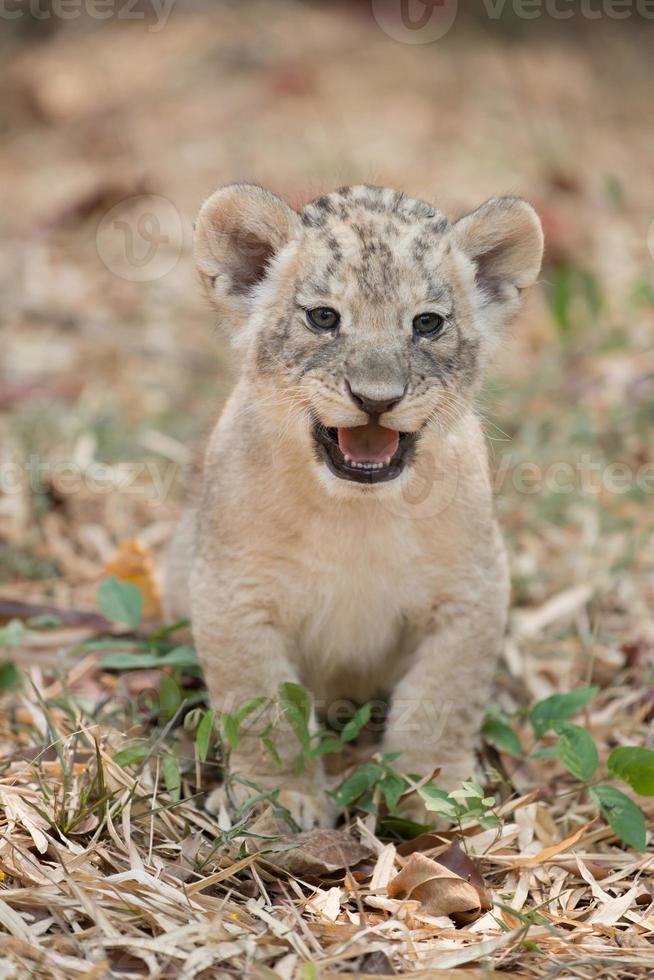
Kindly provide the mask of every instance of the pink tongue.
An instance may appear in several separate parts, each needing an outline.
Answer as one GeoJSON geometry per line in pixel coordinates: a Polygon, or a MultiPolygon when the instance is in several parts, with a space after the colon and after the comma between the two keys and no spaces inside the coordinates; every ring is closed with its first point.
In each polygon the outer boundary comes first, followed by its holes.
{"type": "Polygon", "coordinates": [[[370,423],[363,426],[338,429],[338,444],[343,454],[349,456],[354,462],[365,463],[379,463],[394,455],[399,445],[399,435],[397,431],[387,429],[375,423],[370,423]]]}

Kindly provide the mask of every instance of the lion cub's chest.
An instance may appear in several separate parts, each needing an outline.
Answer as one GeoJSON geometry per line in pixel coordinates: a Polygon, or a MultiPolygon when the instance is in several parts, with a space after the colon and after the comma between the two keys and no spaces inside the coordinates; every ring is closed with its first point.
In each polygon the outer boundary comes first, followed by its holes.
{"type": "Polygon", "coordinates": [[[319,682],[322,676],[333,678],[338,673],[367,675],[373,683],[372,671],[383,671],[385,661],[402,653],[411,620],[420,604],[428,602],[427,592],[420,578],[425,560],[415,536],[388,518],[385,522],[371,523],[362,528],[345,523],[308,533],[305,542],[298,591],[300,618],[298,650],[304,669],[319,682]]]}

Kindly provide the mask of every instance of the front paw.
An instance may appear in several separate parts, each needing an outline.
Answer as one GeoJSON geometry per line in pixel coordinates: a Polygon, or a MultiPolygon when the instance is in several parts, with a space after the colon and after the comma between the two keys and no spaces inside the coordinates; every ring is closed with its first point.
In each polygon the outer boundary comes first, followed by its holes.
{"type": "Polygon", "coordinates": [[[288,812],[292,821],[300,831],[310,830],[316,828],[332,828],[335,823],[337,812],[332,802],[324,790],[318,789],[314,792],[303,790],[287,789],[280,792],[277,801],[278,805],[288,812]]]}
{"type": "MultiPolygon", "coordinates": [[[[270,789],[271,801],[281,812],[282,817],[288,816],[287,821],[291,829],[302,831],[319,828],[330,828],[334,826],[337,811],[322,786],[305,785],[283,789],[276,794],[270,789]]],[[[251,788],[235,781],[229,788],[223,785],[214,790],[205,801],[205,810],[219,817],[225,814],[237,820],[244,814],[248,802],[259,795],[251,788]]],[[[265,798],[252,807],[252,811],[260,811],[269,803],[265,798]]]]}

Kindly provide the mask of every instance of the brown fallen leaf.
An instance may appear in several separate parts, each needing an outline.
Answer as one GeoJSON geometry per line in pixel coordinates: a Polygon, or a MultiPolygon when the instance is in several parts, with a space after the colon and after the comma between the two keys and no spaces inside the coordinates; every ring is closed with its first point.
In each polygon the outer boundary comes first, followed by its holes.
{"type": "MultiPolygon", "coordinates": [[[[427,913],[434,916],[451,916],[457,925],[468,924],[480,916],[482,908],[487,909],[490,905],[485,889],[479,887],[471,881],[437,861],[419,852],[414,852],[409,857],[404,867],[395,878],[390,881],[387,889],[389,897],[418,900],[427,913]]],[[[460,863],[458,856],[455,863],[460,863]]]]}
{"type": "Polygon", "coordinates": [[[371,855],[372,849],[344,830],[318,829],[297,834],[288,834],[286,826],[269,810],[264,813],[250,830],[267,836],[274,835],[274,840],[254,837],[248,839],[247,846],[250,853],[258,852],[273,865],[299,877],[319,878],[346,869],[351,869],[371,855]]]}
{"type": "Polygon", "coordinates": [[[590,821],[574,832],[562,840],[542,850],[533,857],[521,858],[509,866],[515,868],[522,867],[528,867],[542,864],[550,860],[562,852],[566,851],[581,839],[586,832],[592,825],[595,821],[590,821]]]}
{"type": "Polygon", "coordinates": [[[474,886],[478,892],[481,911],[489,911],[492,907],[492,901],[478,866],[474,860],[462,849],[457,840],[449,844],[439,841],[439,834],[426,833],[415,839],[399,846],[397,850],[400,856],[406,856],[416,852],[428,852],[427,856],[448,870],[474,886]],[[437,841],[436,847],[431,841],[437,841]]]}

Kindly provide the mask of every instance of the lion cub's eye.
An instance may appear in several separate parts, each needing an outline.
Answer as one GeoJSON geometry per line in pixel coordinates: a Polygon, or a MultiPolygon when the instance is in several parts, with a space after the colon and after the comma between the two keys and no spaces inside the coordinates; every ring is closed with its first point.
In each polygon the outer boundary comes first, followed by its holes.
{"type": "Polygon", "coordinates": [[[427,337],[436,337],[441,331],[444,324],[444,318],[439,314],[432,312],[425,312],[414,317],[413,322],[413,328],[415,333],[420,336],[427,337]]]}
{"type": "Polygon", "coordinates": [[[340,314],[331,308],[325,306],[321,306],[306,311],[306,315],[309,325],[315,329],[322,331],[327,331],[334,330],[338,325],[340,321],[340,314]]]}

